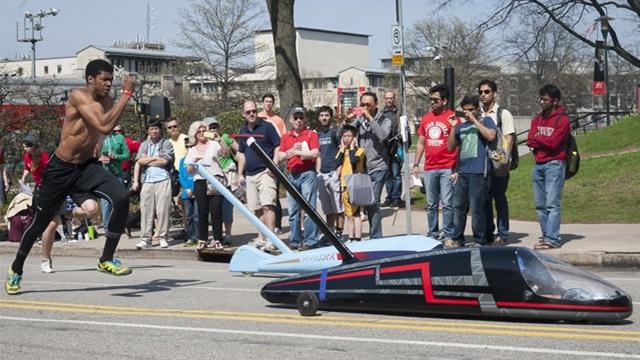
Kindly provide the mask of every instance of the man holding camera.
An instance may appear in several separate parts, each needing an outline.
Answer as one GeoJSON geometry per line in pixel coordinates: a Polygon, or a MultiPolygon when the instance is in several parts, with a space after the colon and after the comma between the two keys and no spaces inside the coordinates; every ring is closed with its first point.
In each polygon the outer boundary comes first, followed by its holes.
{"type": "Polygon", "coordinates": [[[381,216],[379,211],[381,194],[384,185],[389,176],[389,155],[386,146],[386,141],[390,135],[392,128],[392,121],[383,114],[383,112],[378,110],[378,102],[377,95],[372,92],[366,92],[360,96],[360,107],[352,110],[348,117],[356,119],[352,124],[358,131],[359,146],[365,149],[366,157],[366,168],[373,184],[375,203],[367,207],[367,212],[370,224],[370,239],[379,238],[383,236],[381,224],[381,216]]]}
{"type": "Polygon", "coordinates": [[[479,111],[479,98],[475,96],[465,96],[460,105],[463,111],[465,120],[461,123],[457,123],[455,116],[448,119],[453,127],[453,134],[447,139],[447,147],[449,151],[455,151],[458,146],[459,151],[453,200],[454,218],[454,233],[452,238],[445,241],[445,247],[452,247],[465,246],[464,233],[469,207],[472,212],[472,230],[474,243],[470,246],[487,245],[487,209],[486,205],[489,189],[491,165],[489,161],[487,148],[490,142],[496,138],[496,126],[491,117],[482,118],[479,111]]]}

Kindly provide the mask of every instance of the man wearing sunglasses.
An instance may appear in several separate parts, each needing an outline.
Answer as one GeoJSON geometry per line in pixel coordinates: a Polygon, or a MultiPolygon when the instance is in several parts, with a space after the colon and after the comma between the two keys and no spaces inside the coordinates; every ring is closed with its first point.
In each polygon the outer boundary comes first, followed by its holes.
{"type": "Polygon", "coordinates": [[[424,168],[424,178],[427,194],[427,235],[435,239],[442,239],[451,242],[454,235],[453,198],[453,186],[455,179],[454,170],[456,166],[456,150],[451,151],[447,149],[447,140],[452,134],[454,125],[458,122],[453,111],[447,108],[449,97],[449,92],[445,85],[440,84],[430,88],[431,104],[431,111],[423,116],[418,129],[419,137],[416,148],[416,153],[412,172],[414,176],[418,176],[419,166],[423,153],[425,157],[424,168]],[[438,209],[440,201],[442,202],[442,234],[440,230],[439,225],[438,209]]]}
{"type": "MultiPolygon", "coordinates": [[[[260,218],[270,231],[274,230],[276,223],[276,217],[275,208],[278,195],[274,175],[268,170],[263,162],[246,143],[247,138],[253,136],[260,147],[277,163],[279,158],[280,138],[276,129],[272,124],[257,116],[257,107],[255,101],[247,101],[243,104],[242,115],[245,121],[240,129],[239,148],[237,156],[238,164],[238,176],[241,180],[246,178],[246,185],[247,207],[255,212],[256,216],[260,218]]],[[[257,238],[251,244],[260,248],[270,248],[263,234],[259,233],[257,238]]]]}
{"type": "MultiPolygon", "coordinates": [[[[489,195],[487,203],[487,240],[490,244],[493,241],[493,245],[507,245],[509,236],[509,218],[508,203],[506,195],[509,179],[509,174],[507,171],[506,176],[499,176],[493,173],[490,174],[491,178],[489,184],[489,195]],[[493,205],[494,201],[496,210],[496,224],[493,221],[493,205]],[[498,230],[497,239],[493,240],[496,225],[498,230]]],[[[516,132],[512,114],[507,110],[498,105],[496,98],[497,90],[497,85],[495,81],[486,79],[480,81],[478,88],[479,96],[481,104],[481,118],[490,117],[496,125],[501,131],[503,136],[503,148],[507,150],[511,150],[513,145],[516,140],[516,132]]],[[[511,160],[514,154],[510,151],[507,151],[507,158],[511,160]]]]}

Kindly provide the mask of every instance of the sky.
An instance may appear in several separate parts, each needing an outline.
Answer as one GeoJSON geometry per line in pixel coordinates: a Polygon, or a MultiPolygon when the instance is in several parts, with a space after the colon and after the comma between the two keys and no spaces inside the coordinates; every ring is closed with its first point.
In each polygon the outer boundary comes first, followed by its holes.
{"type": "MultiPolygon", "coordinates": [[[[133,41],[138,36],[143,39],[146,35],[146,7],[149,2],[154,9],[150,39],[163,41],[169,50],[183,52],[175,46],[178,29],[176,12],[179,8],[188,7],[190,1],[184,0],[41,0],[0,0],[0,58],[14,59],[18,56],[31,55],[31,43],[16,42],[16,21],[22,25],[24,11],[37,12],[41,9],[57,8],[61,11],[56,17],[48,16],[43,19],[43,40],[36,44],[37,58],[71,56],[89,44],[110,45],[115,41],[133,41]]],[[[357,33],[371,35],[369,42],[369,67],[380,68],[380,58],[389,56],[391,49],[391,27],[396,21],[395,0],[296,0],[294,16],[296,26],[357,33]]],[[[429,0],[403,0],[403,13],[405,28],[427,16],[429,0]]],[[[258,0],[259,5],[264,8],[264,29],[268,28],[266,2],[258,0]]]]}
{"type": "MultiPolygon", "coordinates": [[[[37,58],[74,56],[76,52],[89,45],[111,45],[115,41],[135,41],[137,36],[143,39],[146,35],[146,13],[147,3],[154,7],[151,34],[151,41],[161,40],[170,51],[184,52],[175,46],[178,29],[176,12],[180,8],[187,8],[190,2],[186,0],[0,0],[0,59],[31,55],[31,44],[16,41],[16,21],[22,25],[24,11],[36,12],[41,9],[55,8],[60,10],[59,16],[43,18],[43,41],[36,43],[37,58]]],[[[396,21],[395,0],[296,0],[294,14],[296,26],[372,35],[369,39],[369,67],[380,68],[380,58],[389,57],[391,50],[391,27],[396,21]]],[[[403,12],[405,32],[417,21],[434,15],[434,0],[403,0],[403,12]]],[[[454,6],[448,11],[463,19],[469,18],[477,21],[484,18],[483,11],[491,9],[495,0],[478,0],[463,3],[467,6],[454,6]]],[[[269,28],[265,0],[257,0],[264,10],[264,29],[269,28]]],[[[632,30],[622,35],[637,39],[637,28],[627,27],[632,30]]],[[[499,39],[503,34],[496,32],[488,36],[499,39]]],[[[640,41],[636,40],[635,48],[640,48],[640,41]]],[[[447,13],[438,13],[438,16],[447,16],[447,13]]]]}

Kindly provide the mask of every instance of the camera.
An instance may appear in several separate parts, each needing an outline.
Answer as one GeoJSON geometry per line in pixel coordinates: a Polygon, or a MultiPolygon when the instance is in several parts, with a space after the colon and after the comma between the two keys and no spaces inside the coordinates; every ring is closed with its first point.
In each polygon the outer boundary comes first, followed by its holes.
{"type": "Polygon", "coordinates": [[[462,111],[455,111],[455,116],[461,118],[465,118],[465,113],[462,111]]]}
{"type": "Polygon", "coordinates": [[[215,136],[215,133],[212,131],[205,131],[203,135],[204,135],[204,137],[208,139],[213,140],[215,136]]]}
{"type": "Polygon", "coordinates": [[[360,107],[356,107],[352,109],[352,114],[356,115],[357,116],[362,116],[364,114],[364,110],[360,107]]]}

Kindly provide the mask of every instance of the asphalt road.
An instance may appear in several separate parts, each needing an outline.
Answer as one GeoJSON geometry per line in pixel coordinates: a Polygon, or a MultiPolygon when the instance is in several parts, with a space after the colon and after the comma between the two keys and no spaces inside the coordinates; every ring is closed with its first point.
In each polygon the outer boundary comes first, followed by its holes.
{"type": "MultiPolygon", "coordinates": [[[[133,259],[130,263],[134,273],[126,277],[113,277],[95,271],[95,259],[64,257],[54,259],[56,274],[41,274],[37,256],[27,260],[22,295],[10,297],[3,293],[0,297],[0,352],[2,359],[198,359],[205,358],[228,359],[463,359],[640,359],[640,316],[637,311],[630,320],[615,324],[589,324],[506,321],[436,317],[419,317],[348,313],[321,311],[317,317],[300,317],[296,309],[272,306],[260,297],[259,288],[273,278],[267,276],[245,277],[226,272],[226,264],[176,260],[133,259]]],[[[640,278],[637,270],[609,270],[600,268],[591,270],[620,286],[632,295],[636,309],[640,308],[640,278]]],[[[10,257],[0,256],[0,269],[6,269],[10,257]]]]}

